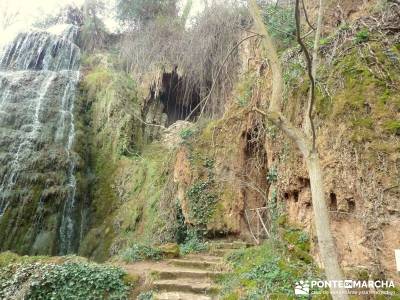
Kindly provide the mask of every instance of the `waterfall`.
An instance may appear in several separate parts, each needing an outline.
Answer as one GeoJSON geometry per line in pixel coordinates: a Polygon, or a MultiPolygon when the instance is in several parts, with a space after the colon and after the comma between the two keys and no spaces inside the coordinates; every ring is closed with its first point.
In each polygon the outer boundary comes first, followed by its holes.
{"type": "Polygon", "coordinates": [[[79,79],[79,74],[77,71],[75,79],[71,80],[65,91],[62,102],[61,118],[62,124],[59,128],[63,131],[65,126],[64,122],[65,115],[67,111],[70,121],[68,135],[66,146],[67,158],[69,163],[68,170],[68,194],[67,199],[64,203],[62,218],[60,229],[60,249],[62,254],[69,253],[73,250],[72,241],[74,237],[75,227],[73,215],[73,212],[75,208],[76,186],[75,169],[75,161],[71,156],[73,144],[75,136],[75,130],[73,110],[74,110],[74,102],[75,88],[79,79]]]}
{"type": "Polygon", "coordinates": [[[32,246],[41,249],[46,247],[51,248],[47,237],[53,234],[52,229],[58,237],[58,254],[73,253],[77,246],[76,240],[80,235],[80,227],[76,217],[81,215],[77,206],[76,153],[74,153],[75,130],[74,107],[76,89],[79,79],[80,49],[76,44],[79,28],[72,25],[58,25],[48,30],[35,30],[17,35],[14,40],[0,51],[0,225],[7,212],[12,216],[13,227],[6,232],[0,232],[0,247],[5,248],[14,248],[13,241],[6,244],[7,236],[22,236],[32,238],[32,246]],[[39,215],[33,216],[33,220],[39,220],[34,229],[23,229],[24,218],[31,218],[35,211],[39,215]],[[45,214],[53,216],[57,215],[57,229],[54,231],[54,221],[42,225],[45,214]],[[33,211],[28,211],[27,205],[31,209],[32,203],[37,203],[33,211]],[[50,198],[55,203],[48,203],[50,198]],[[21,229],[27,232],[20,233],[21,229]]]}

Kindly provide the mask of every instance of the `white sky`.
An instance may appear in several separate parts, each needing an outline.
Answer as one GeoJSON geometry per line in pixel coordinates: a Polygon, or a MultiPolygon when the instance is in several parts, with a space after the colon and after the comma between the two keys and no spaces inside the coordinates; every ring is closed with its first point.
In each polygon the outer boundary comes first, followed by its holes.
{"type": "MultiPolygon", "coordinates": [[[[2,18],[3,13],[6,11],[19,11],[19,17],[15,20],[15,24],[4,32],[0,27],[0,44],[10,39],[16,32],[29,29],[30,24],[41,17],[50,14],[55,13],[62,7],[68,4],[75,4],[79,6],[82,5],[85,0],[0,0],[0,18],[2,18]]],[[[191,12],[189,17],[193,17],[204,8],[204,4],[206,0],[193,0],[191,12]]],[[[116,23],[109,19],[104,21],[110,27],[114,27],[116,23]]],[[[115,0],[106,0],[108,3],[111,10],[114,5],[115,0]]],[[[185,3],[189,0],[179,0],[181,8],[183,8],[185,3]]],[[[208,0],[209,3],[216,0],[208,0]]]]}

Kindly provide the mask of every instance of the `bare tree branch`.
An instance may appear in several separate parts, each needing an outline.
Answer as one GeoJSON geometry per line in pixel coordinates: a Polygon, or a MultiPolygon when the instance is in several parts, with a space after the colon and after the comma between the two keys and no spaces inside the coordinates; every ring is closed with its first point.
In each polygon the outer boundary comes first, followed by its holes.
{"type": "Polygon", "coordinates": [[[312,30],[315,30],[315,28],[311,23],[309,20],[307,12],[305,7],[304,0],[302,0],[302,6],[306,21],[309,26],[312,30]]]}
{"type": "Polygon", "coordinates": [[[214,78],[212,85],[209,92],[206,97],[201,100],[185,119],[185,121],[189,120],[193,113],[204,103],[200,114],[199,116],[200,118],[203,113],[206,105],[214,90],[215,86],[223,67],[228,59],[232,54],[234,50],[238,48],[243,42],[249,39],[260,35],[256,34],[253,34],[244,38],[234,45],[228,53],[224,59],[215,77],[214,78]]]}
{"type": "Polygon", "coordinates": [[[297,40],[305,56],[306,60],[308,74],[311,86],[310,89],[311,96],[310,97],[310,101],[308,107],[308,116],[312,137],[312,151],[315,152],[316,136],[315,129],[312,117],[312,111],[315,100],[315,81],[313,75],[313,70],[311,57],[308,50],[303,41],[301,37],[300,17],[299,0],[296,0],[295,9],[296,28],[296,32],[297,40]]]}

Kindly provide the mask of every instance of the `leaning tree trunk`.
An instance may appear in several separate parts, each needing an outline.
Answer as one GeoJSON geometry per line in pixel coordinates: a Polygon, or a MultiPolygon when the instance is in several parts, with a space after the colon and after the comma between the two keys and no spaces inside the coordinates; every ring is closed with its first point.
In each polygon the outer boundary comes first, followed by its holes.
{"type": "MultiPolygon", "coordinates": [[[[323,173],[315,141],[315,132],[303,131],[292,124],[281,112],[281,108],[283,89],[282,67],[273,42],[262,19],[256,0],[248,0],[250,12],[254,20],[254,25],[256,32],[262,36],[262,44],[270,64],[272,72],[272,93],[267,111],[263,111],[257,108],[253,109],[263,115],[276,126],[282,130],[297,146],[302,154],[307,167],[310,179],[311,192],[313,207],[314,220],[317,234],[319,250],[327,279],[331,281],[345,280],[339,264],[334,240],[331,232],[329,220],[329,214],[326,202],[323,179],[323,173]]],[[[347,289],[335,287],[331,289],[332,298],[335,300],[348,300],[347,289]]],[[[304,109],[309,113],[310,123],[312,123],[310,109],[312,102],[304,109]]],[[[322,13],[323,9],[320,9],[318,13],[322,13]]]]}
{"type": "MultiPolygon", "coordinates": [[[[328,280],[343,280],[344,278],[339,264],[334,240],[330,228],[329,215],[324,190],[323,173],[317,152],[312,152],[306,159],[306,165],[308,170],[310,181],[314,218],[315,225],[318,241],[319,250],[325,269],[325,273],[328,280]]],[[[346,289],[342,288],[331,288],[332,298],[336,300],[347,300],[348,298],[346,289]]]]}

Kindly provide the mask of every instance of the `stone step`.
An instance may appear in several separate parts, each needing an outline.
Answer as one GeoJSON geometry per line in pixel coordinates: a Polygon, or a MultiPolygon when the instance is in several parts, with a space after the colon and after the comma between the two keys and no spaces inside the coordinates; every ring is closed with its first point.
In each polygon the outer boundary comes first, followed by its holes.
{"type": "Polygon", "coordinates": [[[181,278],[208,279],[214,279],[221,275],[226,274],[222,272],[215,272],[200,270],[195,270],[191,271],[185,270],[181,270],[183,271],[163,271],[157,272],[157,278],[160,279],[168,279],[168,280],[181,278]]]}
{"type": "Polygon", "coordinates": [[[171,292],[180,292],[200,294],[212,294],[217,293],[219,289],[208,281],[190,280],[186,279],[186,280],[181,279],[179,280],[157,280],[153,282],[153,288],[160,291],[171,292]]]}
{"type": "Polygon", "coordinates": [[[162,292],[164,293],[159,293],[154,295],[153,298],[155,300],[210,300],[214,299],[213,297],[209,296],[191,293],[175,292],[162,292]]]}
{"type": "Polygon", "coordinates": [[[218,257],[220,257],[221,260],[223,256],[224,257],[227,254],[235,250],[233,249],[210,249],[210,254],[214,255],[218,257]]]}
{"type": "Polygon", "coordinates": [[[219,262],[213,261],[202,260],[200,258],[196,259],[172,259],[168,260],[168,263],[178,266],[190,268],[195,268],[204,269],[213,268],[217,268],[220,264],[219,262]]]}
{"type": "Polygon", "coordinates": [[[233,242],[214,242],[210,243],[210,248],[213,249],[235,249],[246,248],[252,245],[249,244],[241,241],[235,241],[233,242]]]}
{"type": "Polygon", "coordinates": [[[219,262],[217,263],[223,262],[223,258],[219,256],[210,255],[198,254],[189,254],[185,256],[185,259],[194,260],[202,260],[214,262],[219,262]]]}

